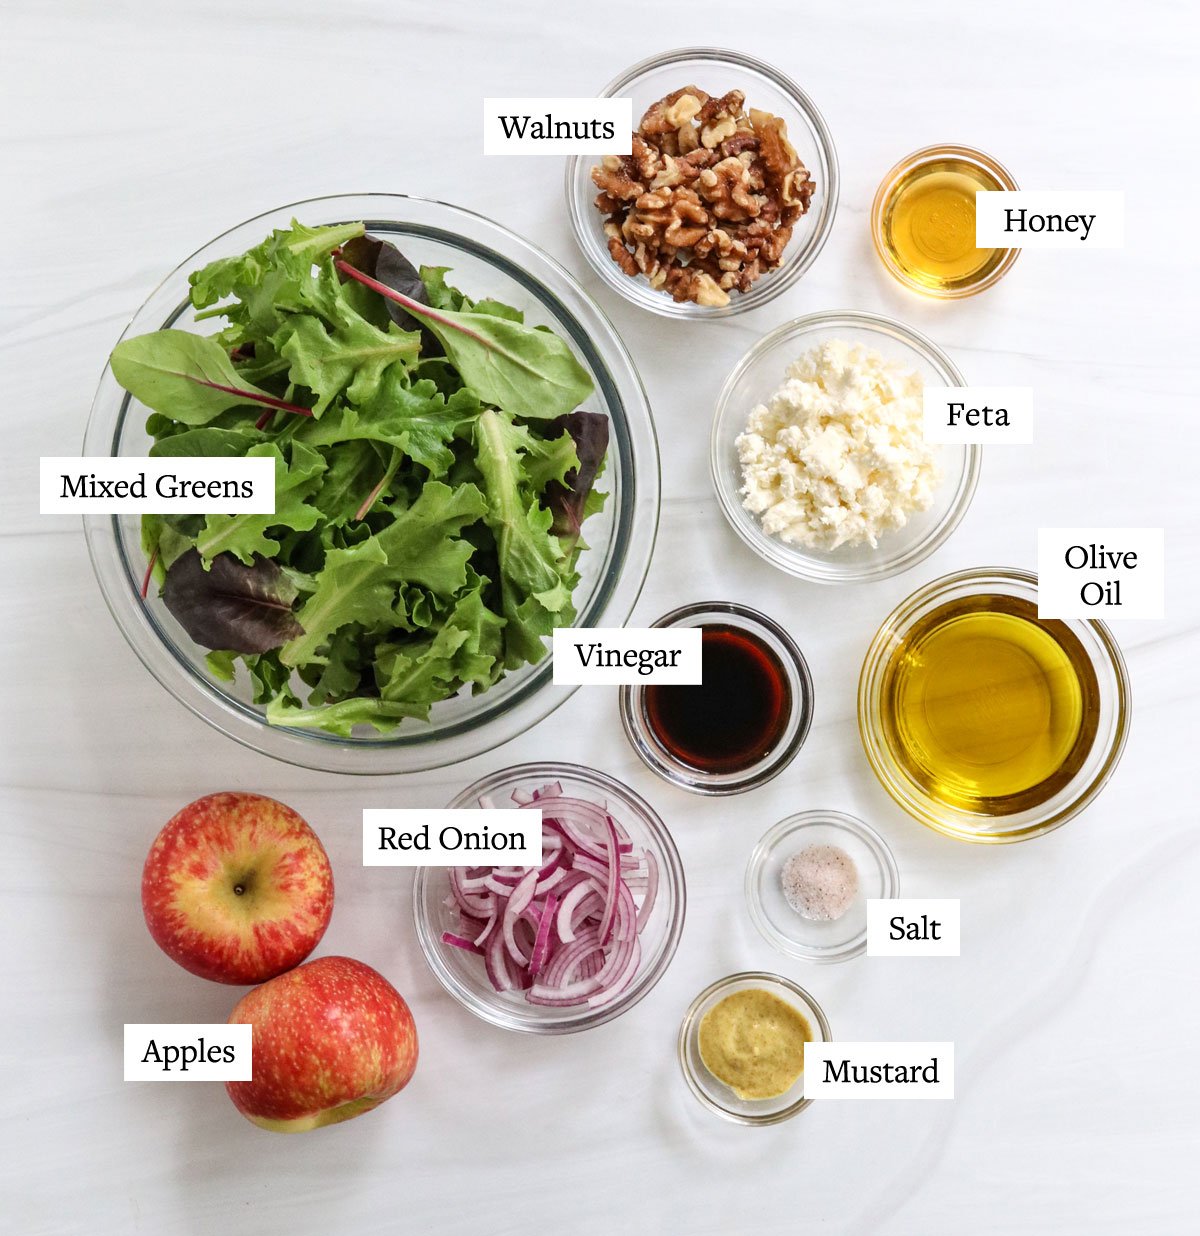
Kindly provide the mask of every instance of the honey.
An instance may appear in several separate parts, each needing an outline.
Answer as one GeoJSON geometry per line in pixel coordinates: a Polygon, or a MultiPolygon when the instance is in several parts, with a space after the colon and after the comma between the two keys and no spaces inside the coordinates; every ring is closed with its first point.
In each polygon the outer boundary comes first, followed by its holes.
{"type": "Polygon", "coordinates": [[[976,595],[950,601],[925,615],[896,645],[882,677],[881,710],[885,739],[902,771],[932,797],[956,809],[992,816],[1016,813],[1043,804],[1072,780],[1085,762],[1096,735],[1100,685],[1085,649],[1065,623],[1037,618],[1036,604],[1016,596],[976,595]]]}
{"type": "Polygon", "coordinates": [[[1015,250],[976,247],[976,192],[1016,188],[1001,168],[989,168],[986,158],[964,149],[960,154],[949,147],[920,152],[891,172],[878,193],[873,214],[874,237],[881,256],[893,275],[918,290],[934,296],[962,296],[990,285],[1015,258],[1015,250]]]}

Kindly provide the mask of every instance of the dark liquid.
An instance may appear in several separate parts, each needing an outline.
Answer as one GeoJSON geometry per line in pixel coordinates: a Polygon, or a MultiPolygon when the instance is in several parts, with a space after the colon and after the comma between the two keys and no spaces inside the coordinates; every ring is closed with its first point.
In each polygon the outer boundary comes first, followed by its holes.
{"type": "Polygon", "coordinates": [[[791,693],[784,667],[774,652],[758,637],[742,629],[723,625],[705,625],[702,629],[702,685],[690,686],[651,686],[644,691],[645,718],[652,734],[664,750],[682,763],[706,773],[731,773],[751,767],[767,756],[784,736],[792,711],[791,693]]]}

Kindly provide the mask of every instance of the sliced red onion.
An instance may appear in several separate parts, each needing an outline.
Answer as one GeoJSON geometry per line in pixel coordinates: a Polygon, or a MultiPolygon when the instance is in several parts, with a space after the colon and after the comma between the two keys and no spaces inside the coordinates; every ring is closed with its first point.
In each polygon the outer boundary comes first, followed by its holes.
{"type": "Polygon", "coordinates": [[[480,955],[483,955],[484,951],[476,942],[454,934],[449,932],[443,932],[442,937],[442,942],[454,947],[480,955]]]}
{"type": "Polygon", "coordinates": [[[457,911],[461,930],[443,934],[446,945],[482,955],[489,981],[497,991],[523,990],[529,1002],[550,1007],[600,1006],[615,998],[634,980],[641,960],[639,935],[654,910],[659,886],[659,866],[654,854],[634,844],[626,828],[604,807],[566,794],[557,782],[529,791],[517,790],[511,800],[519,806],[537,806],[543,813],[543,861],[538,867],[497,866],[452,869],[447,906],[457,911]]]}

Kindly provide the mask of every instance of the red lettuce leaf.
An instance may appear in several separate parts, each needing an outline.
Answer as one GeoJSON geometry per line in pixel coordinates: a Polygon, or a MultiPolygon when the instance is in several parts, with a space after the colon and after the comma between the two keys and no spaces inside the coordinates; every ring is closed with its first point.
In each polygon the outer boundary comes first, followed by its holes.
{"type": "Polygon", "coordinates": [[[257,555],[249,566],[227,552],[215,556],[209,569],[205,571],[200,554],[192,548],[175,560],[167,571],[162,594],[164,603],[193,641],[204,648],[251,654],[267,652],[305,633],[292,612],[298,589],[275,562],[257,555]]]}

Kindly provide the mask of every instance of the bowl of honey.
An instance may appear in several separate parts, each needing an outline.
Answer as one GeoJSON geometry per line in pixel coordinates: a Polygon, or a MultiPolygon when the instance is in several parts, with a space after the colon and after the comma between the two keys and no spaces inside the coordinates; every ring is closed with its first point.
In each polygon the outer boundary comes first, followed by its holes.
{"type": "Polygon", "coordinates": [[[860,677],[858,704],[860,734],[871,766],[890,796],[916,819],[939,832],[961,840],[990,843],[1018,841],[1041,835],[1073,818],[1096,797],[1116,769],[1128,735],[1131,691],[1123,656],[1105,623],[1089,619],[1043,619],[1038,616],[1036,575],[1006,568],[982,568],[944,576],[914,593],[885,620],[868,649],[860,677]]]}
{"type": "Polygon", "coordinates": [[[885,176],[876,193],[871,212],[871,229],[875,247],[886,268],[899,282],[924,295],[946,299],[967,297],[994,285],[1015,263],[1019,249],[976,246],[976,192],[1017,191],[1016,181],[1003,165],[983,152],[970,147],[954,145],[934,145],[917,151],[898,162],[885,176]]]}

